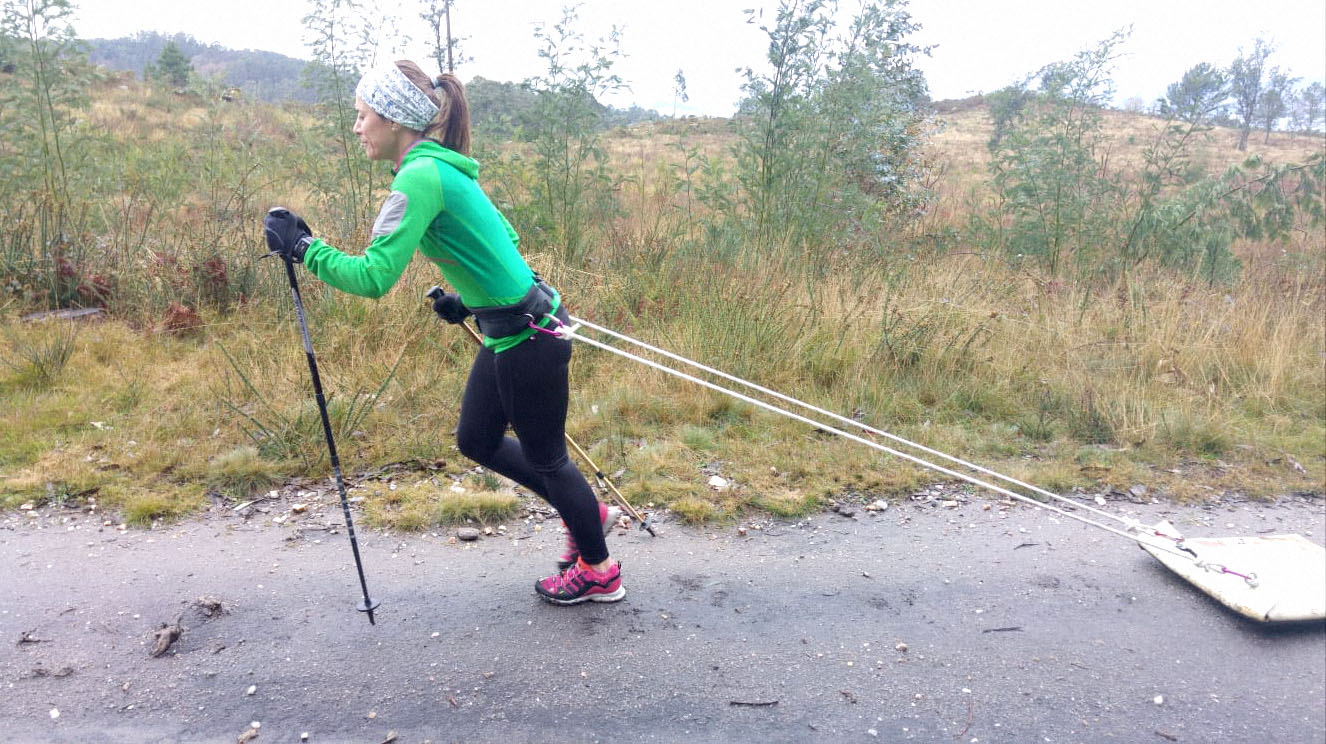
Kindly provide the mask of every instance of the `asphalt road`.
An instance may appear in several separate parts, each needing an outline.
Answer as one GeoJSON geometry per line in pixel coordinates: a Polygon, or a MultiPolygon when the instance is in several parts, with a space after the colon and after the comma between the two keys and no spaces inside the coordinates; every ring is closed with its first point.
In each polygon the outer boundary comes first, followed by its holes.
{"type": "MultiPolygon", "coordinates": [[[[235,742],[257,722],[255,742],[433,742],[782,742],[855,741],[1012,742],[1326,742],[1326,625],[1267,627],[1244,620],[1205,597],[1128,541],[1042,511],[975,498],[949,509],[938,501],[902,503],[882,512],[697,529],[663,523],[658,537],[618,529],[609,545],[622,562],[628,594],[622,603],[562,608],[540,602],[532,588],[560,550],[560,530],[528,516],[475,543],[456,542],[449,534],[397,535],[359,531],[371,593],[382,602],[374,627],[354,607],[361,597],[344,532],[322,528],[341,520],[329,497],[303,514],[291,515],[286,501],[256,505],[245,520],[226,507],[179,525],[123,531],[83,512],[53,509],[4,515],[0,524],[0,685],[0,727],[7,742],[235,742]],[[180,616],[184,634],[163,657],[149,657],[157,627],[180,616]],[[218,599],[224,611],[210,618],[196,599],[218,599]]],[[[1154,521],[1166,517],[1191,536],[1298,532],[1320,544],[1326,534],[1326,507],[1321,498],[1296,497],[1271,505],[1224,503],[1202,508],[1115,503],[1118,512],[1154,521]]]]}

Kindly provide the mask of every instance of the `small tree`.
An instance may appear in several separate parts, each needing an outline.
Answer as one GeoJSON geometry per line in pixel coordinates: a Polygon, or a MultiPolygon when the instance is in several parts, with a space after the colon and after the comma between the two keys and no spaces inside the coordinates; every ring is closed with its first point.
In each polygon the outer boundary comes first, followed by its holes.
{"type": "Polygon", "coordinates": [[[987,145],[992,150],[998,147],[1009,130],[1021,117],[1028,102],[1034,98],[1034,94],[1027,88],[1028,80],[1006,87],[986,95],[984,99],[988,106],[993,125],[992,133],[987,145]]]}
{"type": "Polygon", "coordinates": [[[1180,244],[1203,245],[1210,249],[1209,261],[1220,262],[1228,246],[1213,237],[1206,225],[1195,223],[1188,232],[1177,232],[1169,221],[1175,209],[1174,200],[1168,197],[1188,180],[1192,143],[1211,129],[1210,120],[1227,96],[1223,74],[1211,65],[1203,62],[1188,70],[1181,80],[1169,86],[1165,97],[1158,101],[1158,108],[1167,119],[1156,138],[1143,148],[1143,164],[1136,186],[1122,188],[1120,203],[1130,224],[1119,242],[1119,262],[1124,271],[1153,257],[1173,264],[1192,260],[1192,250],[1183,250],[1180,244]]]}
{"type": "Polygon", "coordinates": [[[908,211],[913,202],[927,90],[923,75],[914,65],[915,57],[929,52],[908,39],[918,26],[907,11],[905,0],[865,1],[846,29],[835,25],[836,4],[822,0],[782,0],[773,25],[759,27],[769,38],[766,72],[746,69],[745,95],[737,119],[741,138],[737,147],[737,173],[746,210],[762,245],[823,253],[847,230],[870,230],[908,211]]]}
{"type": "Polygon", "coordinates": [[[682,69],[679,68],[674,78],[674,89],[673,116],[675,119],[677,112],[677,105],[678,101],[684,103],[689,101],[689,97],[687,91],[687,83],[682,69]]]}
{"type": "Polygon", "coordinates": [[[14,74],[17,70],[15,51],[17,39],[10,37],[6,32],[0,32],[0,74],[14,74]]]}
{"type": "Polygon", "coordinates": [[[990,169],[999,204],[998,221],[1003,244],[1010,253],[1038,259],[1052,275],[1063,270],[1069,257],[1090,265],[1100,247],[1101,223],[1109,218],[1103,209],[1114,188],[1095,159],[1102,139],[1102,109],[1113,95],[1110,72],[1117,49],[1128,33],[1121,29],[1094,47],[1078,53],[1073,59],[1048,65],[1039,72],[1039,89],[1025,105],[1025,110],[1012,121],[998,145],[992,149],[990,169]]]}
{"type": "Polygon", "coordinates": [[[186,87],[193,71],[190,59],[182,53],[174,41],[168,41],[157,60],[156,67],[158,74],[166,81],[176,88],[186,87]]]}
{"type": "Polygon", "coordinates": [[[4,187],[11,188],[28,180],[40,181],[50,202],[68,207],[70,203],[69,172],[67,168],[70,146],[79,147],[71,132],[75,126],[75,111],[87,106],[88,67],[85,54],[70,22],[74,10],[67,0],[4,0],[0,7],[0,47],[5,49],[5,66],[15,78],[0,86],[0,127],[5,133],[5,146],[0,146],[0,161],[6,175],[4,187]]]}
{"type": "Polygon", "coordinates": [[[579,17],[575,8],[564,8],[560,21],[550,27],[538,25],[534,36],[541,46],[538,53],[546,65],[546,74],[525,80],[524,86],[535,93],[533,107],[527,114],[527,135],[533,140],[535,181],[532,188],[534,219],[550,236],[562,262],[578,267],[587,256],[589,226],[615,209],[610,187],[612,179],[607,170],[607,156],[600,144],[604,107],[596,99],[625,85],[611,69],[619,56],[619,30],[613,27],[608,37],[589,44],[575,27],[579,17]]]}
{"type": "Polygon", "coordinates": [[[1298,92],[1294,99],[1295,120],[1302,131],[1316,131],[1317,121],[1323,118],[1323,114],[1326,109],[1326,89],[1321,82],[1315,82],[1298,92]]]}
{"type": "Polygon", "coordinates": [[[455,0],[429,0],[426,8],[420,15],[421,19],[427,22],[433,33],[434,45],[433,54],[439,69],[453,74],[456,66],[471,61],[460,52],[460,44],[467,37],[456,37],[452,35],[451,12],[455,4],[455,0]]]}
{"type": "Polygon", "coordinates": [[[1207,123],[1228,96],[1227,80],[1224,73],[1213,65],[1203,62],[1189,69],[1180,80],[1168,86],[1165,96],[1159,100],[1159,110],[1162,115],[1179,121],[1200,125],[1207,123]]]}
{"type": "Polygon", "coordinates": [[[1245,151],[1266,82],[1265,69],[1267,61],[1274,48],[1263,39],[1259,38],[1255,41],[1253,50],[1245,55],[1240,49],[1240,54],[1233,62],[1228,70],[1230,93],[1233,99],[1235,117],[1240,126],[1240,136],[1235,147],[1240,151],[1245,151]]]}
{"type": "Polygon", "coordinates": [[[373,64],[378,49],[373,18],[380,22],[381,14],[366,8],[357,0],[311,0],[308,13],[303,20],[306,30],[306,43],[314,59],[302,72],[303,84],[315,91],[318,98],[317,112],[323,135],[335,142],[337,158],[315,158],[310,165],[309,182],[325,200],[337,208],[341,234],[354,234],[359,227],[369,223],[375,207],[372,191],[373,171],[352,130],[354,119],[354,88],[362,72],[373,64]]]}
{"type": "Polygon", "coordinates": [[[1264,142],[1269,143],[1269,136],[1279,120],[1289,112],[1293,94],[1293,86],[1296,80],[1289,77],[1288,73],[1282,72],[1277,68],[1273,68],[1268,74],[1265,88],[1258,102],[1256,117],[1265,134],[1264,142]]]}

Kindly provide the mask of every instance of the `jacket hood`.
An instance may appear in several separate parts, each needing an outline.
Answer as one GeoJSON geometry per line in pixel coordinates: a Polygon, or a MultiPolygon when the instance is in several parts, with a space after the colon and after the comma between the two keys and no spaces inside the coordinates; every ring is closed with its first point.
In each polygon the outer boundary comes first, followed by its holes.
{"type": "Polygon", "coordinates": [[[477,180],[479,168],[479,164],[473,159],[445,147],[431,140],[424,139],[418,142],[405,153],[397,170],[413,160],[420,158],[431,158],[444,161],[472,179],[477,180]]]}

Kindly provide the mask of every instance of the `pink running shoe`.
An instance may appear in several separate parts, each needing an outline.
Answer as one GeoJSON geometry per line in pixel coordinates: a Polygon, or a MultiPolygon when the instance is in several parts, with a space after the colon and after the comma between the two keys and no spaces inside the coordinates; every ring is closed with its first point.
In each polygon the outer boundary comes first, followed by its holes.
{"type": "Polygon", "coordinates": [[[544,599],[557,605],[572,605],[587,601],[602,602],[616,602],[625,597],[625,590],[621,585],[620,564],[614,563],[607,571],[601,572],[595,571],[578,558],[573,565],[560,574],[536,582],[536,592],[544,599]]]}
{"type": "MultiPolygon", "coordinates": [[[[563,521],[563,528],[566,532],[566,549],[557,561],[558,571],[563,571],[575,564],[579,557],[579,550],[570,532],[563,521]]],[[[617,507],[598,502],[600,518],[604,535],[606,536],[617,522],[621,514],[621,510],[617,507]]]]}

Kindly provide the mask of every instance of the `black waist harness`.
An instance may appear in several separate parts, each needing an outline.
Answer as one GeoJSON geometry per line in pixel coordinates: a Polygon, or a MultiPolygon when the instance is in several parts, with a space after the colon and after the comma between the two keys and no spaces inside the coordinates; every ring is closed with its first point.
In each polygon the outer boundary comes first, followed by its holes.
{"type": "Polygon", "coordinates": [[[490,338],[501,338],[514,335],[529,327],[530,323],[537,323],[552,310],[555,293],[553,289],[536,276],[535,283],[520,301],[514,304],[471,309],[483,335],[490,338]]]}

